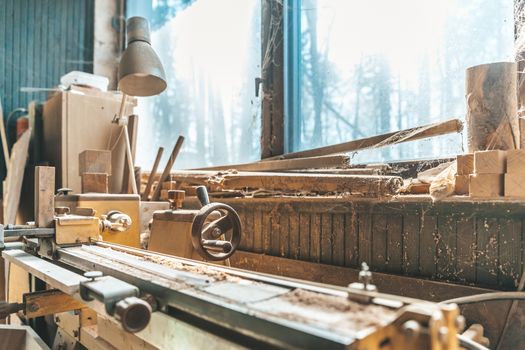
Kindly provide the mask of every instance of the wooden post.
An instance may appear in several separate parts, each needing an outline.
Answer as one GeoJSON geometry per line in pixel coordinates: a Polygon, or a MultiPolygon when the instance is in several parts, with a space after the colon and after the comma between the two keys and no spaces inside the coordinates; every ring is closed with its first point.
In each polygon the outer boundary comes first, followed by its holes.
{"type": "Polygon", "coordinates": [[[467,127],[468,133],[468,153],[481,150],[500,149],[520,149],[519,124],[517,110],[517,64],[513,62],[500,62],[471,67],[466,70],[467,127]]]}
{"type": "Polygon", "coordinates": [[[165,148],[161,147],[159,149],[149,176],[145,190],[142,196],[142,200],[145,201],[149,200],[149,196],[154,180],[155,176],[157,172],[158,166],[162,157],[162,156],[164,149],[165,148]]]}
{"type": "Polygon", "coordinates": [[[184,136],[179,136],[166,165],[162,174],[160,178],[157,186],[152,196],[151,201],[157,201],[159,200],[162,187],[162,183],[167,180],[167,179],[170,174],[171,170],[181,148],[184,141],[184,136]]]}
{"type": "Polygon", "coordinates": [[[55,167],[39,166],[35,166],[35,211],[34,216],[36,227],[52,227],[54,218],[54,200],[55,178],[55,167]]]}

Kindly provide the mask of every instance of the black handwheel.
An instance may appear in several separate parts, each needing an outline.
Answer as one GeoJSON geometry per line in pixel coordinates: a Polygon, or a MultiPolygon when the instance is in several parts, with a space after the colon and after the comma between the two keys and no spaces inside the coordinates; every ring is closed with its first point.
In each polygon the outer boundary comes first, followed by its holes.
{"type": "Polygon", "coordinates": [[[220,203],[211,203],[202,207],[194,218],[192,226],[192,243],[194,248],[204,259],[212,261],[218,261],[227,259],[235,252],[240,243],[242,231],[240,219],[236,211],[228,205],[220,203]]]}

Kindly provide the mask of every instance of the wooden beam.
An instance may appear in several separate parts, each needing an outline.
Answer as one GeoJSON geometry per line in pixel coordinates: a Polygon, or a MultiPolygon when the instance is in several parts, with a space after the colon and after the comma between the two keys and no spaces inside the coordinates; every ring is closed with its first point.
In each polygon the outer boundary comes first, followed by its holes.
{"type": "Polygon", "coordinates": [[[194,170],[227,170],[232,169],[246,171],[278,171],[304,169],[334,168],[345,168],[350,166],[350,157],[346,155],[329,155],[331,156],[314,157],[293,159],[289,159],[265,161],[261,161],[250,163],[228,165],[202,168],[196,169],[194,170]]]}
{"type": "Polygon", "coordinates": [[[402,178],[393,176],[353,175],[309,174],[249,172],[227,173],[208,171],[179,171],[171,174],[171,180],[189,184],[208,185],[223,189],[259,189],[301,192],[310,192],[325,193],[329,192],[358,194],[369,197],[376,197],[392,195],[396,194],[402,185],[402,178]]]}
{"type": "Polygon", "coordinates": [[[282,2],[273,0],[263,0],[261,4],[262,6],[262,41],[261,58],[262,66],[261,70],[262,96],[262,119],[261,142],[261,158],[267,158],[273,156],[284,154],[284,64],[283,23],[283,6],[282,2]]]}
{"type": "Polygon", "coordinates": [[[272,160],[310,157],[321,156],[339,153],[346,153],[371,148],[375,148],[432,137],[443,135],[451,133],[461,132],[463,128],[463,122],[457,118],[445,121],[403,130],[374,136],[370,137],[328,146],[302,151],[289,153],[279,156],[267,158],[266,160],[272,160]]]}
{"type": "Polygon", "coordinates": [[[31,129],[27,129],[24,133],[14,145],[12,149],[6,180],[4,181],[3,202],[3,215],[4,219],[3,224],[16,224],[16,218],[20,201],[20,197],[26,164],[31,133],[31,129]]]}
{"type": "Polygon", "coordinates": [[[35,169],[35,211],[34,216],[36,227],[52,227],[54,222],[54,200],[55,178],[55,167],[37,166],[35,169]]]}

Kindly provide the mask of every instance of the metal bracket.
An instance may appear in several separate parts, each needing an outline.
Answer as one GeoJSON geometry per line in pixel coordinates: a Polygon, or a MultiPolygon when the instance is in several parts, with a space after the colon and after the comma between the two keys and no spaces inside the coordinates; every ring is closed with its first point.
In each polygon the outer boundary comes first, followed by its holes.
{"type": "Polygon", "coordinates": [[[110,276],[104,276],[103,278],[101,273],[97,273],[95,271],[85,273],[85,277],[91,278],[88,281],[80,282],[80,287],[79,292],[82,299],[86,301],[90,301],[96,299],[104,303],[107,313],[113,316],[116,303],[128,297],[137,297],[139,294],[139,289],[136,287],[130,284],[110,276]]]}

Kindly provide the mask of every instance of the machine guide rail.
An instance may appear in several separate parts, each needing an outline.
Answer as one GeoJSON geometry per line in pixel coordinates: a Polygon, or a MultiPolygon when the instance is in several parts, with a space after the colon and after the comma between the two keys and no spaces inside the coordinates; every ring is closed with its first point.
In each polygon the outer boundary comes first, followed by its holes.
{"type": "Polygon", "coordinates": [[[149,307],[153,318],[159,312],[175,319],[180,311],[224,329],[224,337],[235,343],[235,333],[244,339],[253,339],[256,343],[282,348],[306,348],[341,349],[366,346],[373,350],[386,341],[413,349],[442,344],[435,349],[457,349],[455,320],[458,316],[458,308],[378,293],[364,293],[366,303],[349,300],[349,291],[344,288],[317,284],[209,264],[102,242],[58,249],[56,256],[62,268],[45,259],[17,250],[4,252],[3,256],[11,262],[27,268],[21,257],[39,259],[42,265],[50,264],[66,272],[59,272],[44,268],[35,275],[54,287],[76,296],[88,293],[92,299],[103,301],[106,314],[119,319],[123,316],[122,308],[136,306],[141,300],[140,313],[144,319],[149,307]],[[72,274],[76,271],[100,271],[104,276],[97,274],[85,277],[76,274],[72,279],[77,288],[69,288],[67,292],[57,284],[58,277],[51,274],[64,273],[72,274]],[[410,332],[404,330],[406,325],[412,326],[415,321],[418,325],[418,335],[407,337],[410,332]],[[440,328],[447,335],[438,337],[435,327],[440,328]]]}

